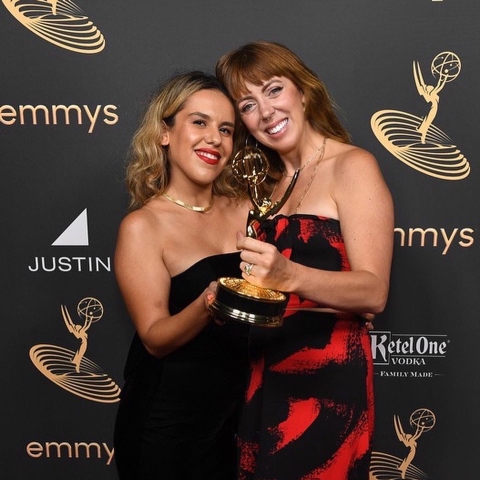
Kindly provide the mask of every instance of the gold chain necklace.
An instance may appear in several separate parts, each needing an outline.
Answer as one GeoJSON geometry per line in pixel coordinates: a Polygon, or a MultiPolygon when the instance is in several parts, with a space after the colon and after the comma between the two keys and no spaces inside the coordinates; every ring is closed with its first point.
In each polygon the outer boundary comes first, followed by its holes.
{"type": "MultiPolygon", "coordinates": [[[[316,156],[322,148],[324,148],[326,140],[326,136],[324,139],[324,141],[320,147],[316,149],[316,150],[303,166],[301,167],[297,170],[299,173],[308,166],[311,162],[316,156]]],[[[286,175],[284,171],[283,176],[289,178],[293,177],[293,175],[286,175]]]]}
{"type": "Polygon", "coordinates": [[[169,201],[187,209],[197,212],[203,213],[207,212],[212,208],[214,201],[214,196],[212,195],[211,201],[209,205],[205,207],[202,207],[191,205],[179,199],[174,198],[166,193],[161,194],[169,201]]]}
{"type": "MultiPolygon", "coordinates": [[[[326,143],[326,136],[322,145],[317,151],[322,150],[321,154],[318,159],[315,165],[310,178],[306,187],[299,201],[296,206],[295,211],[295,213],[298,213],[299,208],[303,200],[307,194],[312,184],[317,172],[319,164],[320,164],[324,156],[326,143]]],[[[309,163],[307,161],[307,163],[305,166],[309,163]]]]}

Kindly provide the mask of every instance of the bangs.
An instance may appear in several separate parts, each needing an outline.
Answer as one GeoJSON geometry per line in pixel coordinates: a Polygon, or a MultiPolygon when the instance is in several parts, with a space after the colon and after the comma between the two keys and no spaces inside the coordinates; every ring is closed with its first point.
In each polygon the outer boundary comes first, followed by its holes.
{"type": "Polygon", "coordinates": [[[277,66],[271,58],[265,59],[256,57],[246,56],[245,57],[232,59],[230,63],[223,68],[223,82],[234,99],[235,100],[247,94],[248,90],[246,86],[247,82],[257,86],[261,86],[265,82],[276,76],[289,76],[284,67],[277,66]]]}

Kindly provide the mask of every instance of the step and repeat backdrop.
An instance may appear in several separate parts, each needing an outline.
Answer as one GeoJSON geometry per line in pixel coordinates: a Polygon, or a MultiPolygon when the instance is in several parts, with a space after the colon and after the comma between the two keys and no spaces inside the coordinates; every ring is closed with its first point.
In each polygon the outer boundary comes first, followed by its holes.
{"type": "Polygon", "coordinates": [[[112,262],[118,226],[128,206],[123,180],[126,150],[152,91],[171,74],[196,68],[212,72],[218,56],[237,46],[258,39],[278,41],[292,48],[324,80],[340,108],[340,115],[356,143],[375,154],[392,192],[396,208],[394,257],[390,298],[385,312],[377,318],[371,336],[375,367],[377,428],[370,480],[418,479],[465,480],[479,479],[478,458],[480,379],[477,356],[480,347],[479,156],[480,3],[476,0],[163,0],[118,2],[111,0],[1,0],[0,5],[0,50],[1,266],[2,298],[1,353],[3,374],[1,400],[1,477],[7,480],[116,479],[112,433],[122,383],[122,370],[133,331],[115,282],[112,262]]]}

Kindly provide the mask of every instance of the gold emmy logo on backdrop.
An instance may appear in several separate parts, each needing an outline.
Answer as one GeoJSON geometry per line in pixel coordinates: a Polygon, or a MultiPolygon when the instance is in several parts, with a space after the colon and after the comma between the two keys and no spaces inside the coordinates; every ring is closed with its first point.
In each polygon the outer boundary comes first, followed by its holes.
{"type": "Polygon", "coordinates": [[[466,158],[448,136],[433,124],[439,108],[440,93],[448,83],[454,81],[459,75],[461,68],[460,58],[453,52],[442,52],[435,56],[430,67],[431,73],[436,81],[435,85],[425,81],[419,62],[413,61],[413,77],[419,95],[423,97],[429,108],[424,117],[419,117],[407,112],[392,110],[380,110],[371,117],[371,127],[378,140],[395,157],[412,168],[427,175],[444,180],[462,180],[470,174],[470,166],[466,158]]]}
{"type": "Polygon", "coordinates": [[[409,423],[413,433],[406,433],[403,427],[399,416],[395,414],[393,419],[394,427],[398,439],[408,451],[403,458],[376,451],[372,452],[369,480],[427,480],[429,477],[423,472],[412,464],[417,452],[418,445],[418,441],[423,434],[429,431],[435,426],[436,418],[434,414],[431,410],[425,408],[421,408],[414,411],[410,416],[409,423]]]}
{"type": "Polygon", "coordinates": [[[30,349],[30,359],[40,372],[53,382],[62,388],[80,397],[101,403],[114,403],[119,401],[120,388],[116,384],[101,368],[85,356],[88,344],[88,331],[94,323],[98,322],[103,317],[103,305],[96,298],[88,297],[81,300],[77,306],[77,314],[80,322],[73,320],[66,306],[61,305],[61,312],[64,323],[68,331],[79,343],[77,350],[73,351],[56,345],[42,344],[36,345],[30,349]]]}
{"type": "Polygon", "coordinates": [[[105,40],[102,34],[76,4],[70,0],[2,0],[9,12],[24,26],[43,39],[59,47],[75,52],[85,54],[94,54],[103,50],[105,46],[105,40]]]}

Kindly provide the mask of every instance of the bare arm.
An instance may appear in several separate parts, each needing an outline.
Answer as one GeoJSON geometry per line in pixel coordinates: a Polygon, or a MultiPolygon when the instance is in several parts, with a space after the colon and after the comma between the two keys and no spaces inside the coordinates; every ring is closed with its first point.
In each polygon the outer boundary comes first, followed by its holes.
{"type": "Polygon", "coordinates": [[[338,161],[335,167],[333,199],[336,203],[347,254],[351,268],[350,272],[328,271],[307,267],[291,261],[281,255],[274,247],[252,239],[241,238],[238,243],[239,248],[245,249],[241,256],[244,261],[255,264],[253,277],[243,277],[258,285],[296,294],[300,296],[336,310],[360,313],[364,312],[379,313],[384,309],[388,294],[390,270],[393,246],[393,206],[391,197],[374,157],[364,150],[354,149],[338,161]]]}
{"type": "Polygon", "coordinates": [[[117,280],[127,308],[139,336],[149,353],[156,357],[161,357],[177,349],[194,338],[212,319],[206,308],[205,299],[202,295],[176,315],[171,316],[168,308],[170,288],[170,275],[163,261],[158,225],[153,215],[143,211],[136,211],[125,218],[120,227],[115,255],[115,271],[117,280]]]}

